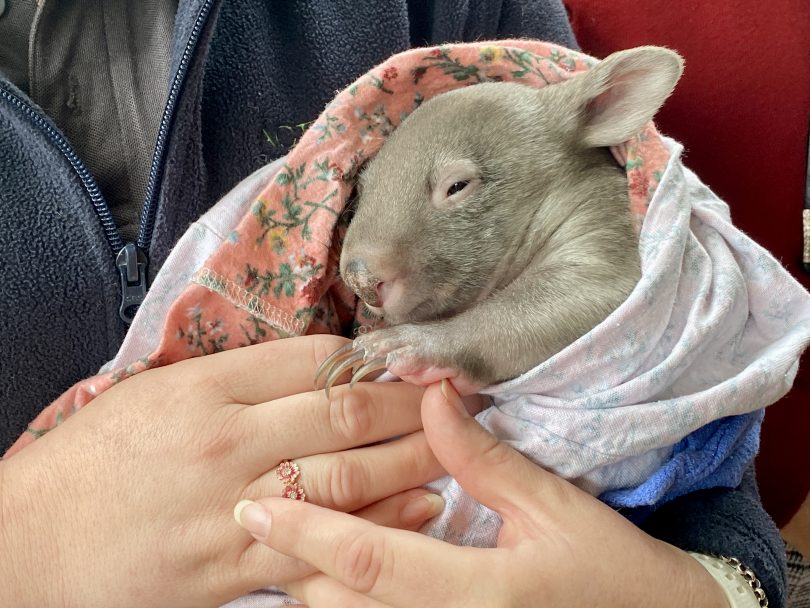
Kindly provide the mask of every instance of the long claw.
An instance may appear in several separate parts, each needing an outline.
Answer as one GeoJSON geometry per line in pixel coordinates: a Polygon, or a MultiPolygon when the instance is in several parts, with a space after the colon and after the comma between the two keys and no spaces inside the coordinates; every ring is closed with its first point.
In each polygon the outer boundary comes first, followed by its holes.
{"type": "Polygon", "coordinates": [[[386,368],[386,357],[378,357],[359,367],[354,373],[350,381],[350,388],[353,388],[356,383],[369,374],[386,368]]]}
{"type": "Polygon", "coordinates": [[[350,342],[335,351],[324,360],[317,370],[314,379],[314,388],[318,389],[318,383],[321,376],[334,364],[336,364],[351,355],[354,347],[352,342],[350,342]]]}
{"type": "Polygon", "coordinates": [[[363,351],[354,353],[350,356],[343,359],[333,367],[326,379],[325,386],[326,397],[329,398],[330,390],[339,377],[356,363],[363,360],[364,356],[365,356],[363,351]]]}

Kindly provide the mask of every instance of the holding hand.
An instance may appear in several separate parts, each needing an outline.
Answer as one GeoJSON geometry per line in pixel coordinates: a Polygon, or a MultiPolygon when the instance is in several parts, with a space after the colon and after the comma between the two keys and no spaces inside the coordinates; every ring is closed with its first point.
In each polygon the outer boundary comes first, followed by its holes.
{"type": "Polygon", "coordinates": [[[282,459],[296,459],[302,470],[302,483],[311,504],[355,513],[383,525],[417,528],[442,507],[418,487],[444,474],[428,447],[421,429],[419,405],[423,389],[405,384],[360,384],[350,391],[337,386],[328,402],[322,391],[312,391],[312,381],[317,365],[346,340],[326,335],[278,341],[213,355],[143,372],[109,389],[61,425],[8,460],[0,462],[0,554],[0,606],[109,606],[113,597],[117,606],[217,606],[257,588],[285,583],[313,572],[312,567],[256,545],[230,519],[233,504],[244,498],[281,495],[284,486],[275,472],[282,459]],[[400,439],[370,447],[361,447],[393,437],[400,439]]]}
{"type": "Polygon", "coordinates": [[[391,529],[313,505],[274,498],[236,505],[236,519],[260,541],[289,556],[306,561],[321,572],[284,585],[286,592],[311,607],[502,606],[589,607],[727,607],[721,588],[694,559],[678,549],[649,537],[611,509],[557,476],[544,471],[486,432],[469,416],[451,386],[446,382],[428,388],[421,403],[425,437],[439,461],[470,495],[500,514],[503,523],[496,550],[458,547],[413,532],[391,529]]]}

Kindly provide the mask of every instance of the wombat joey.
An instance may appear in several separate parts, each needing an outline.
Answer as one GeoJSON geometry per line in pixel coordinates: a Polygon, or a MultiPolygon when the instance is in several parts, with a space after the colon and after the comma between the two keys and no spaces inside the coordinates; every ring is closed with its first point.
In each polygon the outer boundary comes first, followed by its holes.
{"type": "Polygon", "coordinates": [[[629,208],[627,178],[607,148],[628,141],[650,120],[674,88],[683,68],[678,54],[659,47],[642,47],[612,54],[590,70],[563,83],[537,89],[514,83],[485,83],[450,91],[427,101],[404,120],[359,176],[357,208],[344,240],[340,264],[342,278],[373,312],[382,315],[388,327],[361,335],[326,360],[317,377],[326,374],[327,390],[347,369],[354,368],[353,382],[383,367],[407,381],[424,384],[448,377],[462,394],[518,376],[563,349],[601,322],[627,298],[641,276],[638,243],[629,208]]]}

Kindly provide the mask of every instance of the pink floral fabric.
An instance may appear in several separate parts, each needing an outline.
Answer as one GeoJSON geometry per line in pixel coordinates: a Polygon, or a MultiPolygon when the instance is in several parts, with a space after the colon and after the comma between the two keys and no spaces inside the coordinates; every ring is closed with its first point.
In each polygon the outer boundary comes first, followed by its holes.
{"type": "MultiPolygon", "coordinates": [[[[358,171],[406,116],[426,100],[447,91],[484,82],[513,81],[538,88],[567,80],[588,69],[597,61],[578,52],[540,41],[512,40],[415,49],[394,56],[341,91],[306,131],[289,155],[284,168],[269,182],[228,239],[208,260],[170,309],[156,351],[124,367],[77,383],[44,410],[6,454],[13,455],[114,384],[145,369],[242,346],[295,335],[346,332],[374,323],[337,275],[340,247],[346,228],[342,212],[350,197],[358,171]]],[[[651,122],[638,136],[612,151],[628,171],[630,208],[640,224],[669,156],[651,122]]]]}

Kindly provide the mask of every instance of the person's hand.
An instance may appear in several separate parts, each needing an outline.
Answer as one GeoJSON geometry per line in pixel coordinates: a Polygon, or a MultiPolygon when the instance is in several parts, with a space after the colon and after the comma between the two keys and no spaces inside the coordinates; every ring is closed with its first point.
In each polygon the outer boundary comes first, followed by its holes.
{"type": "Polygon", "coordinates": [[[283,585],[288,594],[313,608],[326,607],[484,606],[542,606],[551,608],[598,607],[727,607],[721,589],[696,560],[679,550],[646,535],[614,511],[562,479],[541,469],[489,434],[457,406],[459,399],[447,382],[427,388],[422,405],[422,419],[428,442],[444,467],[476,499],[498,512],[504,521],[495,550],[454,546],[413,532],[389,529],[317,506],[270,499],[236,505],[235,516],[260,541],[277,550],[310,563],[321,572],[283,585]]]}
{"type": "Polygon", "coordinates": [[[232,508],[241,499],[281,494],[283,486],[274,471],[282,459],[295,459],[301,470],[301,482],[311,503],[358,514],[380,524],[414,529],[441,509],[441,499],[426,499],[427,492],[415,488],[444,474],[424,440],[418,408],[423,389],[402,383],[360,383],[352,389],[337,386],[328,401],[322,391],[312,391],[315,368],[345,339],[320,336],[285,340],[213,355],[143,372],[106,391],[63,424],[0,465],[0,606],[217,606],[259,587],[287,582],[313,571],[312,567],[259,546],[232,521],[232,508]],[[351,449],[401,435],[400,439],[371,447],[351,449]]]}

